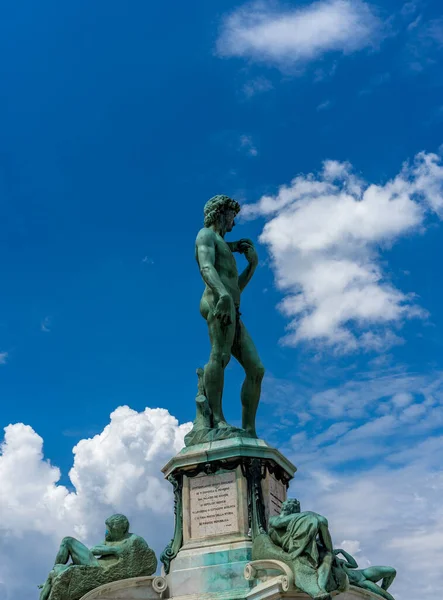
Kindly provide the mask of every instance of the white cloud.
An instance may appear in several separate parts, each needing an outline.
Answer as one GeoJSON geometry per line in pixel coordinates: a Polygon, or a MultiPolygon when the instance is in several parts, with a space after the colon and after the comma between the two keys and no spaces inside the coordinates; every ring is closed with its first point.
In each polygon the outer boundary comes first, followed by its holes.
{"type": "Polygon", "coordinates": [[[41,325],[41,331],[46,332],[46,333],[51,331],[52,322],[52,318],[48,316],[47,316],[42,320],[41,325]]]}
{"type": "Polygon", "coordinates": [[[282,69],[299,68],[329,52],[338,52],[346,54],[368,47],[373,47],[383,35],[383,24],[369,4],[361,0],[323,0],[292,9],[278,8],[273,4],[263,1],[255,2],[242,6],[226,17],[217,44],[218,55],[227,57],[238,56],[275,65],[282,69]]]}
{"type": "Polygon", "coordinates": [[[114,512],[123,512],[130,518],[132,530],[146,537],[149,544],[159,552],[171,537],[173,524],[171,485],[164,481],[160,470],[170,457],[182,448],[184,434],[189,430],[190,424],[179,426],[177,420],[164,409],[145,409],[141,414],[123,405],[112,413],[110,422],[101,433],[90,439],[83,439],[74,449],[74,463],[69,475],[74,490],[59,483],[61,472],[42,456],[43,440],[32,428],[20,423],[6,427],[0,458],[0,579],[7,591],[6,598],[35,599],[37,591],[35,586],[43,581],[51,567],[59,541],[66,535],[73,535],[90,544],[96,543],[102,539],[105,518],[114,512]]]}
{"type": "Polygon", "coordinates": [[[415,2],[408,2],[403,5],[403,6],[401,10],[401,14],[404,16],[409,16],[417,11],[417,6],[415,2]]]}
{"type": "Polygon", "coordinates": [[[8,357],[8,352],[0,352],[0,365],[2,365],[6,364],[8,357]]]}
{"type": "Polygon", "coordinates": [[[240,138],[240,149],[244,152],[250,156],[255,157],[258,155],[258,151],[250,135],[241,135],[240,138]]]}
{"type": "Polygon", "coordinates": [[[407,392],[403,392],[401,393],[397,393],[392,397],[392,401],[395,406],[400,407],[405,407],[409,405],[413,400],[413,396],[411,393],[407,392]]]}
{"type": "Polygon", "coordinates": [[[330,108],[332,105],[331,101],[330,100],[326,100],[318,105],[316,110],[319,111],[325,110],[330,108]]]}
{"type": "Polygon", "coordinates": [[[349,163],[326,161],[320,174],[298,175],[287,185],[282,185],[274,196],[265,195],[255,204],[245,206],[242,212],[247,218],[262,216],[268,218],[259,240],[269,247],[278,288],[285,294],[280,307],[288,319],[288,331],[283,340],[284,344],[295,345],[301,342],[320,342],[339,351],[372,350],[381,351],[402,341],[396,331],[406,319],[426,316],[426,312],[418,306],[413,294],[402,292],[393,285],[381,267],[380,251],[392,245],[399,237],[423,228],[426,215],[430,211],[443,216],[443,168],[439,155],[420,152],[411,165],[405,164],[398,175],[384,184],[368,184],[355,175],[349,163]]]}
{"type": "MultiPolygon", "coordinates": [[[[438,372],[427,376],[380,376],[371,382],[367,379],[355,380],[337,388],[332,388],[306,398],[300,398],[300,403],[312,418],[307,429],[294,433],[282,450],[308,472],[321,473],[321,480],[328,480],[331,468],[340,473],[344,470],[363,474],[378,464],[388,468],[405,468],[412,462],[426,463],[426,468],[441,469],[443,421],[443,375],[438,372]],[[396,388],[411,396],[411,404],[407,406],[398,405],[396,388]],[[429,388],[439,385],[429,399],[429,388]]],[[[290,399],[286,397],[286,407],[290,406],[290,399]]],[[[295,413],[299,408],[293,405],[292,409],[295,413]]],[[[280,440],[285,432],[279,431],[280,440]]]]}
{"type": "Polygon", "coordinates": [[[270,91],[273,87],[272,83],[264,77],[258,77],[248,81],[244,84],[243,89],[244,94],[247,98],[251,98],[256,95],[263,92],[270,91]]]}
{"type": "Polygon", "coordinates": [[[406,56],[410,69],[416,72],[421,72],[426,69],[431,68],[438,70],[440,66],[440,56],[443,45],[443,18],[431,19],[427,19],[421,14],[413,15],[413,19],[407,24],[408,40],[405,49],[406,56]]]}
{"type": "Polygon", "coordinates": [[[443,18],[440,18],[430,21],[427,32],[429,36],[437,45],[440,49],[443,45],[443,18]]]}
{"type": "Polygon", "coordinates": [[[407,29],[408,31],[412,31],[413,30],[420,25],[420,24],[422,20],[422,15],[418,15],[415,19],[408,24],[407,29]]]}

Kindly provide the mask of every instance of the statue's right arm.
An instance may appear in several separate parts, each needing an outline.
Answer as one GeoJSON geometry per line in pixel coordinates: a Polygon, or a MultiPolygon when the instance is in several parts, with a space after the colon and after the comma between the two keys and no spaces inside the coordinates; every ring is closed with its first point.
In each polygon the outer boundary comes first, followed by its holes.
{"type": "Polygon", "coordinates": [[[216,298],[228,296],[228,292],[223,284],[215,267],[215,242],[213,232],[209,229],[204,228],[200,231],[197,237],[196,244],[196,255],[202,277],[207,286],[213,291],[216,298]]]}
{"type": "Polygon", "coordinates": [[[339,555],[337,554],[342,554],[346,560],[345,566],[349,568],[354,569],[358,568],[358,565],[355,559],[348,553],[342,549],[336,549],[338,550],[334,550],[334,554],[339,555]]]}

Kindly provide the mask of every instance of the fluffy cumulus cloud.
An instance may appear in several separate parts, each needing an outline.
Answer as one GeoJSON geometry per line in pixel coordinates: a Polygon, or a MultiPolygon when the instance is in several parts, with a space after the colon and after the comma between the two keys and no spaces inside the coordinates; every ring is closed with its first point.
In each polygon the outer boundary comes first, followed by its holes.
{"type": "Polygon", "coordinates": [[[341,351],[353,351],[359,349],[380,351],[401,341],[397,332],[399,325],[406,319],[426,316],[425,311],[419,307],[413,295],[404,292],[394,286],[381,266],[380,251],[391,245],[402,236],[424,228],[428,214],[443,216],[443,168],[439,155],[421,152],[411,164],[405,164],[398,175],[384,184],[369,184],[355,175],[350,164],[330,160],[325,162],[321,173],[296,176],[289,185],[282,185],[276,194],[264,196],[255,204],[245,206],[243,212],[248,219],[259,216],[267,219],[260,240],[269,247],[278,287],[285,294],[280,308],[290,321],[283,343],[294,346],[300,342],[320,342],[341,351]]]}
{"type": "Polygon", "coordinates": [[[183,438],[190,424],[181,425],[164,409],[145,409],[141,414],[123,405],[113,412],[109,423],[98,436],[80,441],[74,449],[74,463],[69,475],[72,486],[68,487],[59,483],[61,475],[60,470],[43,457],[43,439],[29,426],[20,423],[6,426],[0,458],[0,598],[7,600],[18,598],[32,600],[37,596],[36,585],[43,581],[53,562],[58,542],[66,535],[73,535],[88,543],[97,543],[103,537],[104,519],[114,512],[124,512],[129,517],[133,530],[145,536],[149,544],[159,551],[172,535],[172,498],[170,486],[164,479],[160,470],[170,457],[183,447],[183,438]]]}
{"type": "Polygon", "coordinates": [[[285,70],[289,68],[299,68],[329,52],[350,53],[375,44],[383,35],[383,24],[368,3],[361,0],[322,0],[302,7],[284,8],[262,1],[247,4],[237,9],[225,18],[217,44],[217,51],[220,56],[230,57],[234,56],[247,58],[275,65],[285,70]]]}

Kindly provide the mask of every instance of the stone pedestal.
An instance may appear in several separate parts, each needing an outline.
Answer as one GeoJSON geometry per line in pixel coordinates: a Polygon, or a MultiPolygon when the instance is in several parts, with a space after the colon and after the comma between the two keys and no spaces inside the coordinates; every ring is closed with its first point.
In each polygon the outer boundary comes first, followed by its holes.
{"type": "Polygon", "coordinates": [[[91,591],[82,597],[81,600],[160,600],[167,587],[166,580],[162,577],[140,577],[121,580],[103,585],[91,591]]]}
{"type": "Polygon", "coordinates": [[[239,438],[192,446],[184,449],[164,467],[163,472],[174,487],[176,520],[174,538],[161,557],[166,575],[169,597],[228,598],[245,598],[251,588],[251,583],[244,578],[244,568],[251,559],[251,532],[261,528],[265,529],[270,515],[279,514],[280,505],[286,498],[286,490],[296,468],[278,451],[270,447],[262,440],[239,438]]]}
{"type": "MultiPolygon", "coordinates": [[[[245,579],[251,583],[252,587],[245,597],[245,600],[313,600],[309,595],[297,589],[294,574],[288,565],[279,561],[271,560],[252,561],[246,565],[244,573],[245,579]]],[[[369,591],[353,586],[349,586],[347,590],[341,593],[333,592],[332,596],[334,600],[380,600],[381,597],[369,591]]]]}
{"type": "MultiPolygon", "coordinates": [[[[250,593],[246,595],[245,600],[312,600],[312,598],[306,594],[295,590],[291,590],[286,592],[280,592],[277,588],[273,589],[272,588],[265,591],[261,589],[254,588],[250,593]]],[[[332,596],[333,600],[380,600],[380,596],[368,591],[355,587],[351,586],[349,590],[332,596]]]]}

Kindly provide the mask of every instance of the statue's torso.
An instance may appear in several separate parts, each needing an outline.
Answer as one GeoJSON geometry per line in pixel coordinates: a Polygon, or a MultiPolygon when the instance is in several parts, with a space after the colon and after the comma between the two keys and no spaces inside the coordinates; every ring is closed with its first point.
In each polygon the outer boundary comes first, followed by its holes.
{"type": "MultiPolygon", "coordinates": [[[[226,241],[218,234],[211,230],[213,235],[215,250],[215,261],[214,266],[225,288],[232,298],[236,307],[240,306],[240,291],[238,283],[238,271],[235,258],[226,241]]],[[[207,285],[203,297],[212,305],[214,301],[212,290],[207,285]]]]}

